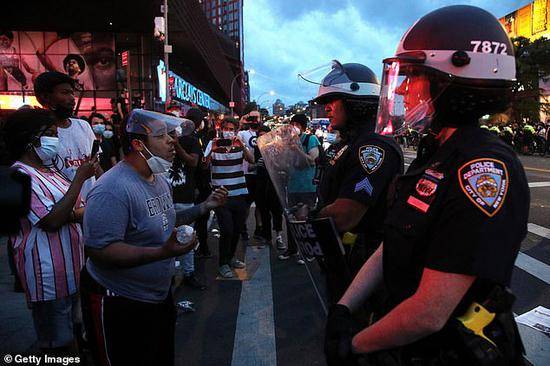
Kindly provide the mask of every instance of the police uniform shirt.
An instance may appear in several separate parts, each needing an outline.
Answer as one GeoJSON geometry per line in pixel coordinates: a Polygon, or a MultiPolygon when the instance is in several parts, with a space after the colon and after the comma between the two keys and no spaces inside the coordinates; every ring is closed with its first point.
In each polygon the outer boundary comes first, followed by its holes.
{"type": "Polygon", "coordinates": [[[362,232],[367,232],[371,228],[381,228],[386,207],[386,199],[387,189],[394,177],[403,170],[403,161],[400,148],[393,139],[364,130],[354,139],[336,144],[327,153],[329,160],[322,177],[319,189],[319,194],[323,206],[329,205],[338,199],[350,199],[368,206],[367,212],[358,226],[362,232]]]}
{"type": "Polygon", "coordinates": [[[483,301],[489,290],[496,284],[508,286],[516,257],[522,241],[526,235],[530,199],[528,185],[522,165],[513,151],[496,136],[475,126],[458,129],[431,157],[415,159],[405,175],[397,179],[393,204],[389,208],[385,229],[383,260],[384,277],[390,296],[389,310],[415,293],[420,281],[423,269],[428,268],[443,272],[476,276],[476,280],[454,313],[462,313],[472,300],[483,301]]]}

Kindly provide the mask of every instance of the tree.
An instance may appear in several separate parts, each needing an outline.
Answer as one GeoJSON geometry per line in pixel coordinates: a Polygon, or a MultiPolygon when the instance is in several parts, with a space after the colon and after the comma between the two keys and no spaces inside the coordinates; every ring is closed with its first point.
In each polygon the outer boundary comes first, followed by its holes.
{"type": "Polygon", "coordinates": [[[513,119],[518,122],[526,120],[532,123],[540,122],[540,111],[550,114],[550,103],[545,99],[541,99],[540,80],[550,77],[550,39],[542,38],[532,41],[524,37],[519,37],[511,39],[515,49],[516,63],[516,82],[513,88],[512,113],[513,119]]]}

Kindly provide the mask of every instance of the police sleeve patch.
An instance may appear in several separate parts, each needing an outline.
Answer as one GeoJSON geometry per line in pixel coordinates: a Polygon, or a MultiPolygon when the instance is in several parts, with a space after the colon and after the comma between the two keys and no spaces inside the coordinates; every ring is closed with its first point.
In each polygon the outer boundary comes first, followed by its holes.
{"type": "Polygon", "coordinates": [[[495,159],[485,158],[470,161],[460,167],[458,174],[459,184],[462,190],[475,205],[477,207],[488,216],[492,217],[499,211],[503,204],[508,190],[509,180],[507,169],[505,164],[501,161],[495,159]]]}
{"type": "Polygon", "coordinates": [[[362,166],[368,174],[375,172],[382,164],[384,160],[385,152],[381,147],[373,145],[364,145],[359,150],[359,159],[362,166]]]}

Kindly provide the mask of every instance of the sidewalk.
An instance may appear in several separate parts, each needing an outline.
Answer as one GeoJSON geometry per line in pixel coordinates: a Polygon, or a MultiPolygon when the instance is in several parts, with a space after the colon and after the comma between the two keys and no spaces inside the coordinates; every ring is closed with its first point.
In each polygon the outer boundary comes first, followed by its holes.
{"type": "Polygon", "coordinates": [[[31,313],[27,306],[24,293],[13,292],[13,277],[10,273],[8,261],[6,242],[7,237],[0,237],[0,321],[0,355],[9,354],[28,354],[37,352],[36,339],[31,313]]]}

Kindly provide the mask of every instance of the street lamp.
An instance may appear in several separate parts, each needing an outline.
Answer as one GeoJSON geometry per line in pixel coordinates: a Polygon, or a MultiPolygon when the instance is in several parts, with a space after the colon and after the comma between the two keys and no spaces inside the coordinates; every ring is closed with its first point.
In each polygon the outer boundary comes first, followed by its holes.
{"type": "Polygon", "coordinates": [[[270,94],[268,95],[272,96],[276,95],[275,91],[271,90],[270,91],[262,93],[261,95],[256,98],[256,104],[259,105],[260,105],[260,98],[265,95],[270,94]]]}
{"type": "MultiPolygon", "coordinates": [[[[234,84],[238,77],[241,76],[242,76],[243,72],[241,71],[232,79],[231,86],[231,105],[233,105],[231,108],[231,114],[232,118],[234,114],[234,94],[233,92],[234,88],[234,84]]],[[[251,69],[248,71],[249,75],[253,75],[255,74],[255,70],[253,69],[251,69]]]]}

